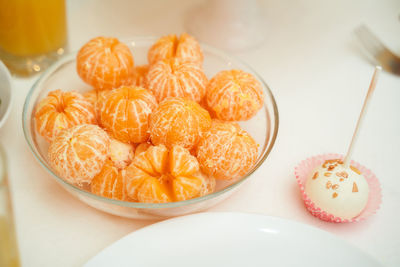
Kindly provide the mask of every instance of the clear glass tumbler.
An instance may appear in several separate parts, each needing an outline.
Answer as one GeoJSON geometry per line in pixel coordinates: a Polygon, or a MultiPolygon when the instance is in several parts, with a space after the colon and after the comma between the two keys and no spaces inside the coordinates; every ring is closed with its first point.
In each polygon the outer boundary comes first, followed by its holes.
{"type": "Polygon", "coordinates": [[[0,58],[10,70],[12,74],[19,76],[29,76],[37,73],[43,70],[65,53],[67,38],[66,13],[65,0],[0,0],[0,58]]]}
{"type": "Polygon", "coordinates": [[[9,191],[8,187],[5,154],[1,146],[0,147],[0,266],[9,267],[15,267],[20,266],[19,259],[17,244],[14,226],[14,222],[9,191]]]}

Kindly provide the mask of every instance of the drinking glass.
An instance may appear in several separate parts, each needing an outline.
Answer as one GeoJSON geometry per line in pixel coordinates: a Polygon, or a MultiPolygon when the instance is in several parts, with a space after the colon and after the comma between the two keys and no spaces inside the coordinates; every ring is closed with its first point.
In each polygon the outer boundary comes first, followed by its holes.
{"type": "Polygon", "coordinates": [[[5,153],[0,145],[0,266],[11,267],[15,267],[20,266],[16,239],[12,209],[10,195],[8,186],[5,153]]]}
{"type": "Polygon", "coordinates": [[[0,0],[0,58],[10,70],[12,74],[19,76],[29,76],[37,73],[43,70],[65,53],[67,38],[65,0],[0,0]]]}

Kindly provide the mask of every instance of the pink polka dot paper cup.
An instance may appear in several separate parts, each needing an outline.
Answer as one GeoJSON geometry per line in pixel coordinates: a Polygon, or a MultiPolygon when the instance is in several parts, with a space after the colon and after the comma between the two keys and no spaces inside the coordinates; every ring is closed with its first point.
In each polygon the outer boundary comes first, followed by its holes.
{"type": "Polygon", "coordinates": [[[325,154],[312,157],[302,161],[295,167],[295,176],[303,198],[306,207],[311,214],[320,219],[329,222],[341,223],[350,222],[356,222],[361,221],[376,213],[380,206],[382,197],[381,193],[381,189],[379,181],[373,172],[359,163],[352,160],[350,164],[358,169],[366,179],[369,187],[369,193],[367,205],[359,215],[349,220],[334,216],[334,215],[324,211],[320,208],[316,206],[314,202],[309,198],[305,191],[305,184],[308,177],[315,168],[323,164],[326,160],[339,159],[343,160],[344,156],[339,154],[325,154]]]}

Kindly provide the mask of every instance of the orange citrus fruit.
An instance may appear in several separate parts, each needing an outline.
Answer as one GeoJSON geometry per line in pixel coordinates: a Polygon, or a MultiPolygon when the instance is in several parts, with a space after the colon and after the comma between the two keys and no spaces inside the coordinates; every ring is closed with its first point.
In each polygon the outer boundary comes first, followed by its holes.
{"type": "Polygon", "coordinates": [[[150,66],[146,65],[135,66],[133,73],[133,78],[132,84],[138,86],[138,87],[147,88],[146,81],[146,77],[150,66]]]}
{"type": "Polygon", "coordinates": [[[110,134],[114,138],[122,142],[129,143],[129,142],[138,143],[146,141],[149,137],[148,126],[148,118],[150,113],[156,108],[157,104],[156,100],[152,94],[145,89],[138,87],[131,87],[123,86],[108,93],[101,109],[101,114],[100,118],[101,124],[110,134]]]}
{"type": "Polygon", "coordinates": [[[127,45],[121,43],[118,39],[109,37],[98,37],[91,40],[80,49],[77,55],[77,71],[82,80],[87,83],[98,89],[110,89],[117,88],[123,85],[129,85],[131,82],[131,77],[133,72],[134,60],[131,52],[127,45]]]}
{"type": "Polygon", "coordinates": [[[178,38],[175,34],[173,34],[162,37],[156,41],[148,51],[148,61],[151,65],[158,61],[166,59],[174,58],[189,60],[201,65],[203,61],[203,54],[200,46],[196,39],[188,34],[184,33],[178,38]]]}
{"type": "Polygon", "coordinates": [[[226,70],[218,73],[211,79],[207,86],[207,96],[206,94],[207,105],[211,113],[215,114],[216,118],[227,121],[234,121],[247,120],[254,116],[263,104],[264,94],[260,83],[253,75],[240,70],[226,70]]]}
{"type": "Polygon", "coordinates": [[[113,162],[115,167],[122,169],[126,167],[131,163],[133,159],[135,154],[135,150],[133,145],[121,142],[115,139],[111,138],[110,147],[110,158],[112,162],[113,162]]]}
{"type": "Polygon", "coordinates": [[[135,152],[135,156],[139,155],[141,153],[146,151],[151,145],[150,143],[146,142],[145,143],[141,143],[137,146],[136,147],[135,152]]]}
{"type": "Polygon", "coordinates": [[[93,89],[89,91],[84,93],[83,95],[89,102],[93,104],[94,108],[95,117],[96,117],[97,124],[101,125],[100,118],[101,111],[104,106],[105,101],[107,98],[107,94],[111,91],[109,90],[101,90],[93,89]]]}
{"type": "Polygon", "coordinates": [[[126,193],[126,173],[125,168],[131,163],[134,156],[134,149],[132,145],[123,143],[118,141],[114,139],[111,139],[110,148],[110,155],[100,172],[95,176],[91,182],[91,192],[98,195],[110,198],[121,200],[129,200],[126,193]]]}
{"type": "Polygon", "coordinates": [[[82,94],[93,106],[95,106],[97,101],[97,91],[96,89],[92,89],[92,90],[86,92],[82,94]]]}
{"type": "Polygon", "coordinates": [[[197,147],[197,158],[204,173],[215,178],[220,179],[228,180],[240,177],[246,174],[255,163],[258,155],[258,146],[254,139],[236,123],[213,120],[210,130],[203,135],[200,140],[197,147]]]}
{"type": "Polygon", "coordinates": [[[207,176],[202,173],[198,176],[203,180],[202,186],[200,190],[199,196],[204,196],[209,194],[215,191],[216,185],[216,180],[215,178],[211,176],[207,176]]]}
{"type": "Polygon", "coordinates": [[[211,119],[209,113],[196,102],[182,98],[168,98],[159,104],[159,105],[150,116],[149,121],[149,127],[151,142],[156,145],[161,144],[165,145],[169,148],[171,148],[175,145],[179,145],[185,148],[190,149],[196,145],[202,133],[208,130],[211,124],[211,119]]]}
{"type": "Polygon", "coordinates": [[[97,99],[95,107],[95,111],[98,123],[101,127],[101,113],[104,108],[106,101],[108,98],[108,94],[109,94],[113,91],[111,90],[102,90],[97,92],[97,99]]]}
{"type": "Polygon", "coordinates": [[[49,162],[56,172],[60,176],[67,181],[74,184],[90,183],[93,178],[100,172],[105,162],[109,155],[110,145],[110,140],[106,132],[96,125],[86,124],[81,124],[61,131],[53,140],[50,145],[48,152],[49,162]]]}
{"type": "Polygon", "coordinates": [[[64,92],[60,90],[56,90],[51,92],[43,99],[39,103],[36,107],[35,116],[36,129],[40,135],[50,142],[60,131],[75,125],[95,123],[94,105],[79,93],[75,92],[64,92]]]}
{"type": "Polygon", "coordinates": [[[125,170],[121,170],[114,166],[113,162],[109,158],[103,166],[100,172],[92,179],[91,184],[91,192],[98,195],[105,197],[119,200],[123,201],[127,200],[126,188],[126,181],[125,170]]]}
{"type": "Polygon", "coordinates": [[[206,93],[207,78],[200,66],[190,61],[185,61],[173,58],[160,61],[150,66],[147,76],[147,88],[152,91],[158,101],[162,101],[165,97],[185,97],[197,102],[200,102],[206,93]]]}
{"type": "Polygon", "coordinates": [[[188,150],[180,146],[174,146],[170,151],[162,144],[157,146],[150,146],[146,151],[139,154],[135,157],[131,165],[126,169],[127,175],[126,187],[128,196],[136,201],[148,203],[162,203],[174,201],[181,201],[201,196],[201,194],[209,193],[213,190],[212,186],[213,182],[200,173],[198,161],[188,150]]]}

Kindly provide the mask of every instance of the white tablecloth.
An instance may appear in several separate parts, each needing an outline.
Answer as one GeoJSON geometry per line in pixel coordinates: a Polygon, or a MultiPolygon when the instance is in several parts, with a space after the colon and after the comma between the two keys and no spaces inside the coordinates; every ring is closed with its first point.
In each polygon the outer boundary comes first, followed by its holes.
{"type": "MultiPolygon", "coordinates": [[[[302,159],[317,154],[330,152],[345,153],[351,137],[374,68],[363,56],[353,36],[353,29],[364,22],[396,52],[400,52],[400,0],[319,1],[315,0],[265,0],[263,4],[268,24],[266,31],[268,37],[262,47],[235,54],[247,62],[267,81],[277,100],[280,118],[279,134],[275,146],[267,160],[238,193],[210,210],[215,211],[238,211],[260,213],[299,221],[328,231],[344,239],[376,258],[387,266],[400,266],[400,215],[400,183],[398,165],[400,146],[400,77],[386,73],[382,74],[354,153],[354,159],[372,169],[381,181],[383,196],[383,205],[376,215],[363,222],[350,224],[334,224],[321,221],[310,215],[304,208],[293,174],[293,167],[302,159]]],[[[21,115],[25,96],[37,77],[29,79],[14,79],[15,100],[11,116],[0,132],[0,137],[9,158],[9,173],[20,253],[23,266],[80,266],[102,249],[125,235],[153,222],[132,220],[116,217],[96,210],[78,201],[61,188],[39,164],[29,150],[24,138],[21,125],[21,115]]],[[[77,0],[68,2],[68,21],[70,46],[74,51],[90,38],[98,35],[119,36],[150,35],[158,36],[169,33],[181,33],[184,29],[184,16],[188,10],[201,1],[116,1],[77,0]]]]}

